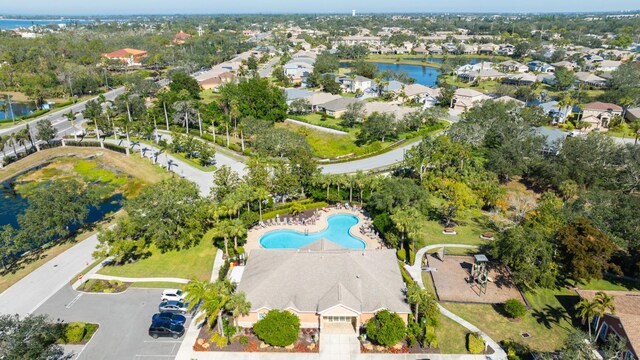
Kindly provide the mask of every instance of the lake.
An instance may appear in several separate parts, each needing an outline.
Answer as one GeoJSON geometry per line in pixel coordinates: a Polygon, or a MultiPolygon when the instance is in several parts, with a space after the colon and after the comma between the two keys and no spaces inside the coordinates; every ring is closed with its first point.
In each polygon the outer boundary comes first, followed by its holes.
{"type": "MultiPolygon", "coordinates": [[[[10,111],[9,106],[7,106],[7,112],[0,111],[0,120],[15,118],[31,114],[36,109],[34,103],[27,103],[15,102],[11,101],[11,108],[13,111],[13,117],[10,111]]],[[[0,106],[5,102],[0,101],[0,106]]]]}
{"type": "MultiPolygon", "coordinates": [[[[465,59],[467,64],[471,64],[472,65],[477,64],[483,61],[483,59],[477,58],[463,58],[465,59]]],[[[438,63],[440,64],[444,62],[444,58],[440,57],[441,58],[427,57],[426,57],[426,61],[434,63],[438,63]]],[[[421,61],[425,60],[425,58],[416,57],[414,58],[405,58],[405,60],[416,61],[421,61]]]]}
{"type": "Polygon", "coordinates": [[[431,67],[419,65],[394,64],[384,63],[378,63],[374,62],[380,72],[388,70],[394,72],[406,72],[411,78],[415,79],[415,83],[431,87],[436,87],[437,79],[441,73],[439,69],[431,67]]]}

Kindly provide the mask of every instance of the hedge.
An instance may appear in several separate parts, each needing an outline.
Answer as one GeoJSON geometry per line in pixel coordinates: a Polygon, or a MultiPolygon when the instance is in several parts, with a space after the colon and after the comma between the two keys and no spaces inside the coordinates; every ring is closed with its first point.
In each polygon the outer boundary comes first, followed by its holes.
{"type": "Polygon", "coordinates": [[[467,336],[467,348],[470,353],[475,354],[481,354],[485,349],[485,343],[483,338],[478,334],[472,333],[468,333],[467,336]]]}
{"type": "MultiPolygon", "coordinates": [[[[282,215],[291,213],[291,208],[293,201],[285,207],[267,212],[263,213],[263,219],[265,220],[274,218],[278,215],[282,215]]],[[[307,210],[317,208],[322,208],[327,206],[327,203],[323,201],[319,202],[309,202],[312,200],[308,199],[302,201],[303,206],[304,210],[307,210]]]]}
{"type": "Polygon", "coordinates": [[[64,338],[65,343],[80,343],[83,339],[86,333],[86,323],[82,322],[73,322],[65,325],[64,338]]]}
{"type": "Polygon", "coordinates": [[[400,268],[400,271],[402,275],[403,280],[407,285],[407,286],[411,285],[415,283],[415,280],[412,278],[404,267],[404,263],[399,261],[398,263],[400,268]]]}

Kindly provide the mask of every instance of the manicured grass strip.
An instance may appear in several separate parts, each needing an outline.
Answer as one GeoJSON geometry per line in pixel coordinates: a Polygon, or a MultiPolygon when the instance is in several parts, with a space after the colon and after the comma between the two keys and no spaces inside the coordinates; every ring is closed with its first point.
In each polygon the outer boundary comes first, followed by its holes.
{"type": "Polygon", "coordinates": [[[180,283],[166,282],[134,282],[136,283],[132,283],[131,287],[138,288],[148,288],[169,289],[181,289],[183,288],[185,284],[180,283]]]}
{"type": "Polygon", "coordinates": [[[640,281],[636,280],[622,278],[612,277],[605,277],[605,279],[595,280],[597,279],[592,280],[587,283],[572,283],[572,285],[579,287],[586,290],[593,290],[616,291],[640,291],[640,281]]]}
{"type": "Polygon", "coordinates": [[[150,249],[151,255],[148,257],[129,264],[105,267],[97,272],[101,274],[115,276],[140,278],[161,277],[173,277],[189,279],[195,278],[201,280],[209,280],[213,265],[215,255],[217,250],[212,244],[213,232],[208,232],[198,244],[191,248],[178,251],[170,251],[162,254],[158,249],[152,246],[150,249]]]}
{"type": "MultiPolygon", "coordinates": [[[[462,225],[455,226],[456,235],[446,235],[442,233],[444,228],[439,222],[430,220],[422,220],[423,231],[421,232],[417,247],[422,247],[426,245],[437,244],[457,244],[482,245],[486,243],[486,241],[480,238],[480,235],[488,229],[482,225],[482,221],[479,217],[474,217],[462,225]]],[[[458,250],[447,249],[454,252],[458,250]]]]}

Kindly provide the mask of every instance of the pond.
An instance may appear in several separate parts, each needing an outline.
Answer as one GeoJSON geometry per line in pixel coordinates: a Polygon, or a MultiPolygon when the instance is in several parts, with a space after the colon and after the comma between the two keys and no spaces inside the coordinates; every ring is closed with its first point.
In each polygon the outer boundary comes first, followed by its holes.
{"type": "Polygon", "coordinates": [[[432,67],[417,65],[396,64],[382,63],[374,63],[380,72],[388,70],[394,72],[406,72],[411,78],[415,79],[415,83],[431,87],[435,87],[437,83],[437,78],[441,73],[439,69],[432,67]]]}
{"type": "MultiPolygon", "coordinates": [[[[443,63],[445,59],[442,57],[425,57],[427,58],[421,57],[417,57],[413,58],[405,58],[405,60],[416,61],[421,61],[425,60],[429,62],[435,63],[439,63],[439,64],[443,63]]],[[[477,64],[483,61],[483,59],[477,58],[464,58],[466,64],[477,64]]]]}
{"type": "MultiPolygon", "coordinates": [[[[34,103],[15,102],[11,101],[11,109],[10,109],[8,104],[6,112],[1,110],[0,111],[0,120],[15,118],[22,116],[28,115],[34,112],[36,108],[34,103]],[[11,111],[9,110],[13,110],[13,117],[11,111]]],[[[1,106],[4,105],[4,101],[0,101],[0,107],[5,108],[1,106]]]]}

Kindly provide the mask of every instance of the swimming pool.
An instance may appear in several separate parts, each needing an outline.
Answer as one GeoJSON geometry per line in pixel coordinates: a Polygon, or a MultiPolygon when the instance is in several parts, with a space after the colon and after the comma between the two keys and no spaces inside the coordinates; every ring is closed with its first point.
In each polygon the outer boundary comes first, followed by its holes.
{"type": "Polygon", "coordinates": [[[328,217],[328,226],[324,231],[306,234],[291,230],[278,230],[272,231],[262,236],[259,241],[262,247],[267,248],[279,249],[288,248],[301,248],[320,239],[324,238],[333,242],[343,247],[351,249],[364,249],[366,246],[365,242],[353,236],[349,233],[349,229],[358,223],[358,217],[346,214],[339,214],[328,217]]]}

